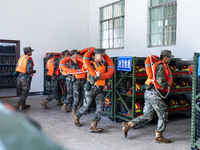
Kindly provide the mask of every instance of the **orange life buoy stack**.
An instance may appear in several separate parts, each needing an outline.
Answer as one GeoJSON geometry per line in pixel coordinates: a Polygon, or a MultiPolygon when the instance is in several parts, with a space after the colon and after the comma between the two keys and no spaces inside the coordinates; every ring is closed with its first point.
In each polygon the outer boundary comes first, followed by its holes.
{"type": "MultiPolygon", "coordinates": [[[[84,72],[83,69],[72,69],[68,67],[70,66],[66,66],[66,63],[70,61],[71,61],[71,57],[67,57],[65,58],[64,58],[61,60],[59,65],[62,73],[63,75],[72,74],[85,74],[85,70],[84,72]]],[[[83,63],[83,58],[79,57],[76,57],[76,60],[79,62],[83,63]]]]}
{"type": "MultiPolygon", "coordinates": [[[[93,77],[96,76],[96,72],[95,71],[92,67],[90,61],[90,59],[94,53],[94,49],[96,48],[92,47],[91,47],[88,52],[85,53],[83,60],[84,66],[88,71],[93,77]]],[[[114,64],[110,57],[106,54],[103,57],[103,58],[106,62],[108,66],[107,69],[108,69],[107,72],[101,74],[101,79],[107,79],[113,76],[114,72],[115,69],[114,64]]]]}

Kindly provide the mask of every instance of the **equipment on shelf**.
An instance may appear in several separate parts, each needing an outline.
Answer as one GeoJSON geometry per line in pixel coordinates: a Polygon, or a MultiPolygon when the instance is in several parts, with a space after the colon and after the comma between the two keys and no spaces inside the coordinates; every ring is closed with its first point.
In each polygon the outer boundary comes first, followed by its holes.
{"type": "Polygon", "coordinates": [[[183,79],[179,81],[179,85],[182,87],[189,87],[189,84],[187,80],[183,79]]]}
{"type": "Polygon", "coordinates": [[[172,86],[172,87],[177,88],[179,88],[180,87],[177,81],[173,81],[172,86]]]}
{"type": "Polygon", "coordinates": [[[169,65],[169,67],[171,70],[172,71],[178,71],[178,68],[174,65],[169,65]]]}
{"type": "Polygon", "coordinates": [[[136,65],[136,71],[141,72],[141,71],[145,71],[145,70],[144,66],[140,65],[136,65]]]}
{"type": "Polygon", "coordinates": [[[107,97],[105,100],[104,105],[104,107],[105,105],[104,110],[106,110],[111,108],[111,99],[107,97]]]}
{"type": "Polygon", "coordinates": [[[186,64],[182,64],[180,68],[180,70],[188,71],[189,70],[187,65],[186,64]]]}

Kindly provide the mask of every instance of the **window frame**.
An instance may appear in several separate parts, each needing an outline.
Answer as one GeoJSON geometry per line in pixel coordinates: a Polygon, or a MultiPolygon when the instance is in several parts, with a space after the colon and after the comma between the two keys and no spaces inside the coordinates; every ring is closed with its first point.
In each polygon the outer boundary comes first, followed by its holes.
{"type": "Polygon", "coordinates": [[[159,5],[152,6],[152,1],[154,0],[149,0],[147,6],[148,4],[148,15],[147,34],[147,47],[149,48],[158,47],[175,46],[176,44],[177,30],[177,0],[175,0],[168,2],[164,2],[161,4],[157,4],[159,5]],[[175,30],[171,30],[169,33],[169,31],[165,31],[166,27],[165,23],[166,19],[170,19],[168,18],[174,18],[176,19],[175,26],[175,30]],[[162,7],[163,15],[162,13],[162,18],[159,19],[157,18],[154,20],[151,19],[152,15],[152,12],[150,11],[157,7],[162,7]],[[158,20],[162,21],[162,32],[160,32],[152,33],[152,22],[154,21],[158,21],[158,20]],[[152,45],[152,40],[151,42],[152,35],[160,35],[158,34],[162,34],[162,41],[161,45],[152,45]],[[165,11],[166,7],[170,6],[171,5],[176,7],[175,10],[176,10],[175,15],[165,16],[165,11]],[[171,37],[173,36],[169,37],[169,34],[173,34],[171,33],[175,33],[174,36],[175,39],[170,41],[169,38],[173,38],[171,37]],[[166,32],[167,34],[167,42],[166,39],[166,32]],[[168,44],[165,44],[166,43],[168,44]]]}
{"type": "Polygon", "coordinates": [[[124,26],[125,22],[125,5],[124,6],[124,14],[119,16],[114,17],[114,5],[117,3],[123,2],[124,1],[124,5],[125,4],[125,0],[121,0],[114,2],[110,4],[105,5],[101,7],[100,6],[99,12],[100,16],[99,14],[99,34],[100,32],[99,36],[100,38],[99,42],[100,48],[103,48],[103,42],[104,40],[108,41],[108,47],[104,48],[107,49],[124,49],[124,37],[125,33],[124,35],[125,28],[124,30],[125,24],[124,26]],[[112,18],[104,19],[106,20],[101,20],[101,9],[108,7],[108,6],[112,6],[112,18]],[[122,32],[122,36],[119,36],[120,34],[117,36],[119,37],[115,37],[114,33],[115,29],[120,29],[120,32],[122,32]],[[103,39],[102,34],[103,36],[103,31],[104,31],[107,30],[108,32],[108,39],[103,39]],[[115,27],[115,20],[118,20],[116,19],[121,19],[120,22],[121,25],[122,23],[124,24],[117,27],[115,27]],[[119,42],[122,42],[120,46],[119,47],[115,47],[115,40],[118,40],[116,39],[122,40],[119,42]],[[102,23],[105,23],[103,22],[108,22],[108,28],[106,29],[102,29],[102,23]],[[110,29],[112,29],[112,36],[110,39],[109,35],[110,37],[109,31],[110,33],[110,29]],[[112,21],[112,28],[109,27],[109,21],[112,21]],[[113,46],[110,45],[110,43],[111,39],[113,43],[112,44],[113,46]]]}

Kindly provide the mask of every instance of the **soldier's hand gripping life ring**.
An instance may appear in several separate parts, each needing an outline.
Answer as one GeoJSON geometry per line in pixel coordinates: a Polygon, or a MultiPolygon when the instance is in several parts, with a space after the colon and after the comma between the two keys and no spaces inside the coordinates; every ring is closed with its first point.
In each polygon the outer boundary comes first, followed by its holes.
{"type": "MultiPolygon", "coordinates": [[[[91,56],[94,54],[94,49],[96,48],[90,48],[90,50],[89,51],[85,53],[83,60],[83,63],[85,68],[90,74],[90,75],[94,77],[95,75],[96,77],[96,73],[95,71],[92,67],[90,61],[91,56]]],[[[103,57],[103,58],[106,62],[108,66],[107,68],[107,72],[103,73],[101,73],[101,78],[99,79],[107,79],[113,76],[114,72],[115,69],[114,64],[110,57],[106,54],[103,57]]]]}
{"type": "MultiPolygon", "coordinates": [[[[71,57],[67,57],[65,58],[64,58],[61,60],[59,65],[62,73],[63,75],[72,74],[79,74],[84,73],[86,72],[82,70],[84,69],[72,69],[65,65],[67,62],[71,61],[71,57]]],[[[76,57],[76,60],[79,62],[83,63],[83,58],[79,57],[76,57]]]]}

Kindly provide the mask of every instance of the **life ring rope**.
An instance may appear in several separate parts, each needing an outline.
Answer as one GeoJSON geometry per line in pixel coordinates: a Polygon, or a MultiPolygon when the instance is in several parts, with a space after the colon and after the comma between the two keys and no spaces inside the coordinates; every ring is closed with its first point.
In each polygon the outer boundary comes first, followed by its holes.
{"type": "Polygon", "coordinates": [[[151,65],[150,63],[153,75],[153,79],[150,81],[152,81],[157,92],[162,98],[166,99],[170,92],[170,90],[168,90],[167,94],[164,96],[159,92],[156,86],[155,81],[155,75],[154,71],[152,67],[152,57],[155,58],[153,55],[150,55],[150,61],[151,65]]]}

